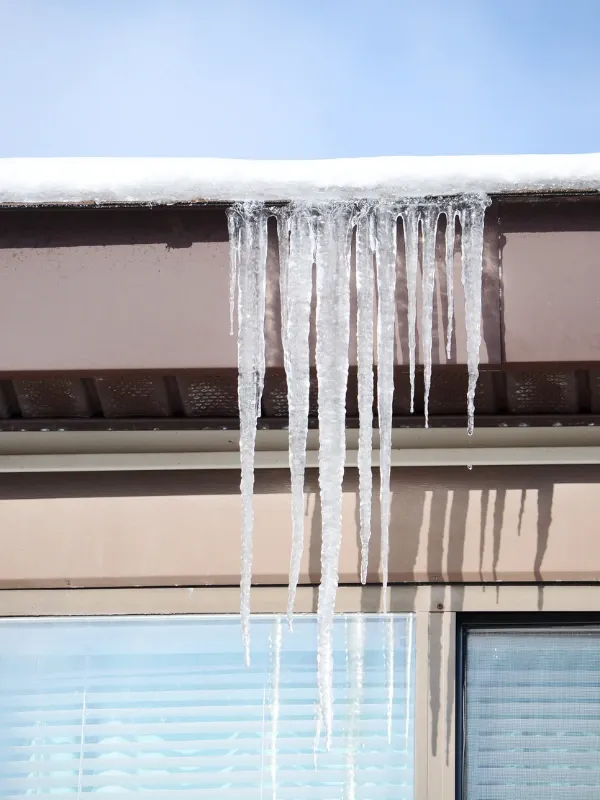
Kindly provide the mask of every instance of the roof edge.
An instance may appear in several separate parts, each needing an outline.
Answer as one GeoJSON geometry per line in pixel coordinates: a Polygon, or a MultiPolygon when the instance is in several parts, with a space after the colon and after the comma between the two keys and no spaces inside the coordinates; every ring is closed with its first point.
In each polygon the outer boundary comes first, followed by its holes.
{"type": "Polygon", "coordinates": [[[406,197],[447,196],[469,193],[484,193],[490,195],[519,195],[600,193],[600,153],[577,155],[410,156],[302,161],[262,161],[197,158],[0,158],[0,204],[24,206],[53,205],[156,205],[229,203],[249,200],[271,202],[383,199],[406,197]]]}

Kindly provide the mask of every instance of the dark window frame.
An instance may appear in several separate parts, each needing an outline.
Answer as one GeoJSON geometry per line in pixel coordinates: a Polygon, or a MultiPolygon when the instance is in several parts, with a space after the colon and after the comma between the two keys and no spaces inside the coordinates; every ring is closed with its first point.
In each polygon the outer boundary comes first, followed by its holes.
{"type": "Polygon", "coordinates": [[[579,628],[592,625],[600,627],[600,612],[553,612],[532,611],[528,612],[480,612],[458,613],[456,620],[456,696],[455,754],[455,800],[468,800],[465,789],[464,770],[466,747],[465,707],[467,690],[466,683],[466,646],[469,631],[477,628],[494,629],[526,628],[535,629],[558,627],[568,627],[579,628]]]}

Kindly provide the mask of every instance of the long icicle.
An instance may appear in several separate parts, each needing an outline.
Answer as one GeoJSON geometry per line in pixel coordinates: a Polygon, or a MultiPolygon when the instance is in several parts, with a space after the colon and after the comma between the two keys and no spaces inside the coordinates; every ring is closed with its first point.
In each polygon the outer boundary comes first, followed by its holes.
{"type": "Polygon", "coordinates": [[[282,287],[282,305],[285,328],[283,339],[289,415],[289,459],[291,479],[292,511],[292,543],[289,580],[287,615],[291,625],[304,545],[304,485],[306,461],[306,446],[308,429],[310,376],[309,367],[309,340],[315,241],[313,218],[310,208],[303,206],[293,209],[289,219],[289,254],[286,267],[286,278],[282,287]]]}
{"type": "Polygon", "coordinates": [[[373,478],[372,467],[373,409],[374,397],[373,364],[374,333],[373,329],[374,301],[374,282],[372,238],[372,220],[370,208],[362,208],[357,219],[356,238],[357,329],[357,369],[359,424],[358,464],[361,558],[360,575],[362,584],[366,583],[368,567],[368,557],[371,532],[371,515],[373,478]]]}
{"type": "Polygon", "coordinates": [[[287,285],[289,266],[290,236],[290,214],[288,206],[283,208],[278,209],[276,219],[277,227],[279,265],[280,312],[281,314],[281,335],[284,357],[285,359],[286,345],[287,323],[287,304],[284,299],[288,297],[287,285]]]}
{"type": "Polygon", "coordinates": [[[408,297],[408,330],[409,352],[410,390],[410,412],[414,413],[415,375],[416,353],[416,332],[417,298],[418,250],[418,213],[416,205],[412,202],[407,205],[402,213],[404,229],[406,274],[408,297]]]}
{"type": "Polygon", "coordinates": [[[317,338],[316,355],[318,382],[319,453],[319,477],[322,523],[321,576],[318,599],[318,659],[319,715],[325,730],[327,750],[331,748],[333,716],[333,626],[338,579],[338,568],[342,529],[342,488],[345,460],[345,410],[348,374],[350,249],[352,226],[352,207],[347,204],[332,204],[320,208],[317,221],[316,255],[317,277],[317,338]]]}
{"type": "Polygon", "coordinates": [[[260,410],[265,368],[265,346],[264,327],[266,284],[267,226],[268,212],[261,204],[246,203],[236,209],[241,213],[242,223],[240,230],[240,257],[238,267],[238,397],[240,420],[240,448],[242,509],[240,605],[244,651],[246,663],[250,662],[250,645],[249,628],[254,518],[253,498],[256,425],[260,410]]]}
{"type": "Polygon", "coordinates": [[[450,360],[452,355],[452,344],[454,320],[454,258],[456,206],[452,203],[448,203],[445,213],[447,221],[445,235],[445,268],[447,303],[447,328],[446,351],[447,359],[450,360]]]}
{"type": "Polygon", "coordinates": [[[235,302],[237,283],[238,266],[240,259],[241,239],[241,219],[240,214],[237,208],[233,207],[228,212],[227,217],[228,221],[229,249],[229,301],[230,323],[230,335],[234,334],[235,302]]]}
{"type": "Polygon", "coordinates": [[[398,212],[394,206],[381,206],[377,210],[375,218],[375,235],[378,299],[377,332],[377,393],[380,448],[380,502],[381,524],[381,564],[384,604],[384,610],[387,610],[387,597],[391,500],[390,484],[394,379],[394,356],[396,309],[395,291],[396,285],[397,222],[398,212]]]}
{"type": "Polygon", "coordinates": [[[433,305],[435,285],[436,255],[436,239],[439,210],[435,204],[428,204],[423,207],[421,214],[422,236],[422,316],[421,320],[424,373],[424,404],[425,428],[429,428],[429,400],[432,371],[433,315],[433,305]]]}
{"type": "MultiPolygon", "coordinates": [[[[319,475],[322,516],[322,578],[319,590],[318,649],[320,722],[327,734],[327,747],[331,744],[333,713],[332,682],[333,659],[332,636],[341,534],[341,496],[345,457],[345,405],[348,373],[350,245],[356,205],[334,202],[311,207],[309,216],[316,240],[317,284],[317,368],[319,384],[319,475]]],[[[241,612],[245,657],[249,660],[249,624],[252,563],[254,459],[257,419],[260,413],[265,371],[265,342],[264,333],[267,245],[267,219],[275,211],[260,203],[242,203],[230,210],[228,222],[232,252],[230,262],[230,310],[235,308],[235,291],[237,287],[241,486],[242,506],[241,612]]],[[[455,218],[458,214],[462,230],[461,275],[465,299],[468,375],[468,431],[473,432],[475,392],[478,378],[481,329],[484,226],[487,197],[462,196],[444,203],[448,219],[446,239],[446,266],[449,275],[453,253],[455,218]]],[[[424,200],[405,199],[392,211],[403,215],[409,305],[408,316],[411,380],[411,410],[414,410],[419,213],[424,200]]],[[[295,315],[288,301],[296,289],[289,289],[289,281],[302,280],[303,298],[312,298],[300,267],[294,269],[290,279],[292,245],[287,252],[284,234],[282,265],[284,344],[288,360],[297,342],[299,328],[287,317],[295,315]]],[[[390,383],[384,375],[378,400],[382,429],[382,537],[389,535],[389,483],[386,479],[386,409],[390,383]]],[[[435,237],[426,220],[424,294],[427,305],[430,246],[435,237]]],[[[372,218],[378,217],[380,237],[385,215],[393,206],[386,202],[369,205],[372,218]]],[[[302,458],[305,452],[304,411],[290,414],[292,427],[304,438],[302,458]]],[[[379,313],[378,355],[390,354],[379,340],[386,314],[379,313]]],[[[387,540],[383,539],[382,567],[387,585],[387,540]]],[[[423,335],[427,360],[429,321],[426,308],[423,335]]],[[[306,374],[308,356],[296,354],[302,376],[306,374]]],[[[369,251],[379,250],[378,259],[383,267],[381,240],[377,247],[373,236],[369,251]]],[[[305,397],[305,379],[293,382],[301,397],[305,397]]],[[[289,450],[300,455],[300,443],[295,439],[289,450]]],[[[446,345],[452,344],[452,325],[450,321],[446,345]]],[[[369,417],[362,394],[363,421],[369,417]]],[[[381,292],[379,303],[393,295],[381,292]]],[[[303,241],[302,234],[294,234],[294,240],[303,241]]],[[[296,474],[304,475],[301,461],[296,474]]],[[[313,260],[299,258],[304,266],[313,260]]],[[[294,579],[292,571],[290,587],[293,594],[294,579]]],[[[378,281],[385,275],[382,268],[378,273],[378,281]]],[[[306,320],[306,304],[300,318],[306,320]]],[[[289,221],[290,210],[283,215],[289,221]]],[[[362,499],[367,496],[363,485],[362,499]]]]}
{"type": "Polygon", "coordinates": [[[474,197],[464,204],[459,212],[462,231],[462,281],[465,299],[465,321],[467,340],[468,387],[467,398],[468,423],[467,428],[469,436],[474,432],[475,394],[479,373],[479,357],[481,338],[482,290],[484,230],[485,211],[489,203],[488,197],[474,197]]]}

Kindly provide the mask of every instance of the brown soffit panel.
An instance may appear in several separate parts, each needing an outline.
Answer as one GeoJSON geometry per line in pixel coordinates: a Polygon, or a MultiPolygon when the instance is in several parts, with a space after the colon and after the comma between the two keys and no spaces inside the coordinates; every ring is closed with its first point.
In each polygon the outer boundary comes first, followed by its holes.
{"type": "MultiPolygon", "coordinates": [[[[237,369],[225,370],[192,370],[171,374],[137,371],[124,373],[112,372],[84,377],[72,374],[0,376],[0,430],[77,430],[236,429],[239,425],[237,395],[237,369]]],[[[600,425],[600,369],[590,366],[586,370],[575,364],[547,365],[537,365],[481,369],[476,392],[477,426],[556,425],[600,425]]],[[[464,427],[468,371],[464,367],[436,366],[433,370],[429,407],[431,427],[464,427]]],[[[396,427],[423,427],[423,370],[416,370],[415,414],[410,414],[410,381],[407,369],[398,366],[395,375],[393,422],[396,427]]],[[[283,369],[269,368],[266,373],[259,428],[283,428],[288,422],[286,378],[283,369]]],[[[358,425],[357,381],[356,370],[352,368],[349,375],[346,403],[346,424],[350,429],[358,425]]],[[[311,373],[309,416],[309,427],[316,427],[318,410],[316,373],[311,373]]]]}
{"type": "MultiPolygon", "coordinates": [[[[12,344],[0,354],[0,372],[37,371],[166,370],[236,368],[237,342],[229,333],[229,251],[225,209],[204,207],[152,208],[0,208],[0,336],[12,344]]],[[[499,260],[497,216],[494,206],[486,216],[481,363],[499,363],[501,359],[499,260]]],[[[283,363],[280,328],[279,268],[275,224],[269,226],[267,307],[265,327],[268,365],[278,369],[283,363]]],[[[444,341],[446,325],[446,284],[444,274],[444,221],[438,232],[438,277],[434,307],[433,362],[447,364],[444,341]]],[[[454,270],[456,320],[451,363],[464,363],[466,355],[464,307],[460,276],[460,234],[456,234],[454,270]]],[[[399,246],[397,297],[398,307],[397,364],[408,364],[407,297],[403,246],[399,246]]],[[[356,359],[355,328],[352,324],[350,353],[353,364],[356,359]]],[[[417,348],[420,355],[421,339],[417,323],[417,348]]],[[[355,319],[355,290],[353,286],[352,315],[355,319]]],[[[419,285],[418,318],[421,304],[419,285]]]]}
{"type": "MultiPolygon", "coordinates": [[[[204,473],[4,475],[0,496],[0,587],[227,585],[239,584],[240,542],[239,474],[233,471],[204,473]]],[[[514,467],[462,469],[452,468],[393,470],[390,575],[391,581],[422,582],[587,582],[600,580],[600,541],[595,533],[600,512],[600,467],[514,467]]],[[[268,585],[287,584],[290,549],[290,498],[285,474],[280,471],[258,473],[255,498],[254,582],[268,585]]],[[[359,581],[357,473],[349,469],[343,497],[343,542],[340,559],[340,581],[355,584],[359,581]]],[[[320,522],[317,475],[311,470],[307,478],[305,550],[301,570],[301,584],[316,584],[320,578],[320,522]]],[[[375,501],[369,582],[379,582],[378,507],[375,501]]]]}
{"type": "MultiPolygon", "coordinates": [[[[3,340],[12,342],[10,348],[2,348],[0,370],[76,370],[81,371],[205,367],[236,367],[236,340],[229,335],[227,226],[224,209],[135,208],[131,209],[0,209],[0,329],[3,340]]],[[[110,395],[119,389],[107,387],[106,400],[110,406],[110,395]]]]}
{"type": "Polygon", "coordinates": [[[579,201],[550,202],[526,205],[522,203],[502,204],[500,210],[504,337],[505,357],[507,363],[593,361],[600,359],[600,200],[583,198],[579,201]]]}

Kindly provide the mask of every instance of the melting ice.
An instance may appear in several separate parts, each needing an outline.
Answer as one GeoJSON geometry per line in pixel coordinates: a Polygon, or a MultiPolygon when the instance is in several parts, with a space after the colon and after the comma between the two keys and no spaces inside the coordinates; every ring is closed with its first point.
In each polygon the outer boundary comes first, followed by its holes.
{"type": "Polygon", "coordinates": [[[240,447],[242,514],[241,549],[241,591],[240,606],[246,664],[250,659],[249,626],[254,515],[253,508],[254,466],[256,431],[257,422],[260,412],[265,369],[265,348],[264,325],[266,290],[267,224],[269,214],[261,204],[249,203],[240,208],[235,207],[229,211],[229,227],[235,238],[230,244],[233,250],[231,261],[231,284],[237,279],[238,297],[238,397],[240,421],[240,447]]]}
{"type": "Polygon", "coordinates": [[[408,298],[407,319],[411,412],[414,408],[419,270],[421,293],[420,336],[423,356],[425,426],[429,421],[429,398],[432,370],[433,318],[436,272],[436,241],[441,219],[445,224],[444,263],[447,303],[446,350],[451,356],[454,326],[454,273],[456,218],[461,228],[461,281],[464,293],[468,381],[467,402],[468,433],[474,430],[475,390],[478,381],[481,326],[484,215],[489,202],[483,195],[446,198],[402,198],[396,201],[304,203],[276,209],[257,202],[240,203],[229,210],[230,264],[230,313],[233,322],[237,295],[242,523],[241,611],[245,655],[249,661],[249,622],[252,567],[254,452],[265,370],[264,318],[266,286],[267,220],[277,217],[279,243],[282,334],[289,409],[289,457],[292,491],[292,545],[289,584],[288,617],[292,617],[304,542],[304,482],[309,405],[309,337],[314,267],[316,271],[316,363],[318,384],[319,476],[322,524],[321,580],[318,604],[318,653],[319,721],[330,743],[333,718],[332,676],[333,666],[332,634],[342,531],[342,486],[346,456],[345,421],[349,362],[351,259],[352,238],[356,236],[355,274],[357,291],[357,354],[359,421],[358,459],[361,557],[361,582],[366,582],[371,524],[372,484],[372,440],[374,393],[374,350],[376,346],[380,476],[381,571],[385,598],[388,579],[391,456],[394,385],[395,343],[398,309],[395,293],[398,263],[404,263],[408,298]],[[399,253],[397,231],[401,225],[403,253],[399,253]]]}

